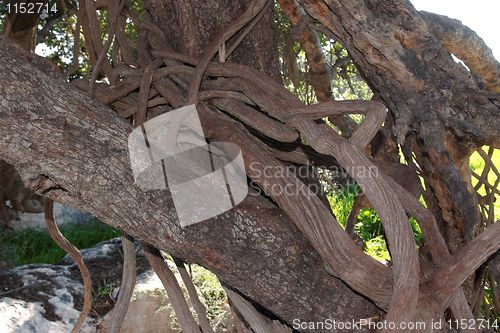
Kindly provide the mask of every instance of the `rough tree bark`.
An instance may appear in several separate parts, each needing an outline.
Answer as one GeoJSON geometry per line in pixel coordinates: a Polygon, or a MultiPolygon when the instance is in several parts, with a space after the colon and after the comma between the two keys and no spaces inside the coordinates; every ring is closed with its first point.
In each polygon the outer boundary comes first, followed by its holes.
{"type": "Polygon", "coordinates": [[[441,41],[433,34],[423,18],[407,1],[317,1],[299,0],[308,14],[320,22],[342,40],[356,63],[367,78],[371,87],[378,93],[389,108],[395,120],[395,134],[399,143],[409,145],[418,152],[417,158],[440,206],[434,214],[445,222],[445,234],[452,251],[456,251],[465,240],[470,240],[474,233],[474,226],[479,222],[479,214],[476,202],[467,187],[467,182],[462,175],[465,160],[474,149],[483,145],[499,146],[499,138],[498,95],[480,91],[477,83],[465,68],[455,63],[441,41]],[[418,145],[411,145],[416,140],[418,145]]]}
{"type": "MultiPolygon", "coordinates": [[[[40,197],[31,192],[25,188],[19,176],[14,168],[6,163],[0,160],[0,184],[2,184],[0,191],[0,227],[7,226],[9,222],[14,221],[19,218],[19,212],[38,213],[43,212],[43,207],[40,201],[40,197]],[[11,202],[12,209],[6,205],[7,200],[11,202]]],[[[36,29],[37,21],[41,13],[27,13],[23,14],[15,13],[6,13],[4,28],[2,32],[3,36],[13,41],[26,50],[30,51],[34,51],[36,39],[36,29]]],[[[11,6],[15,6],[25,2],[20,0],[15,0],[10,2],[11,6]]]]}
{"type": "MultiPolygon", "coordinates": [[[[340,1],[330,0],[320,1],[298,0],[306,12],[323,25],[342,41],[374,91],[379,94],[389,109],[395,125],[393,132],[398,143],[404,146],[403,150],[414,152],[429,190],[426,200],[439,224],[451,253],[455,252],[472,239],[480,222],[480,215],[475,194],[471,192],[468,158],[473,151],[484,145],[498,147],[500,126],[498,85],[493,73],[498,71],[498,62],[492,57],[491,52],[476,35],[457,21],[426,13],[418,13],[408,1],[340,1]],[[454,61],[449,53],[460,54],[470,66],[471,73],[454,61]],[[486,86],[491,91],[481,90],[486,86]]],[[[466,293],[470,301],[473,291],[467,288],[466,293]]]]}
{"type": "MultiPolygon", "coordinates": [[[[332,276],[325,270],[320,258],[285,214],[267,199],[251,196],[234,210],[190,228],[179,228],[171,201],[161,193],[146,193],[134,186],[127,149],[127,139],[132,127],[112,110],[89,97],[64,81],[47,75],[32,65],[29,61],[40,62],[37,56],[24,54],[16,47],[2,39],[0,46],[0,67],[2,82],[0,90],[0,157],[15,166],[29,187],[46,196],[93,214],[105,222],[176,256],[206,266],[228,285],[238,290],[290,324],[295,317],[305,320],[320,320],[325,317],[346,320],[374,317],[382,313],[374,304],[350,289],[339,279],[332,276]]],[[[215,129],[220,132],[231,133],[234,123],[215,129]]]]}

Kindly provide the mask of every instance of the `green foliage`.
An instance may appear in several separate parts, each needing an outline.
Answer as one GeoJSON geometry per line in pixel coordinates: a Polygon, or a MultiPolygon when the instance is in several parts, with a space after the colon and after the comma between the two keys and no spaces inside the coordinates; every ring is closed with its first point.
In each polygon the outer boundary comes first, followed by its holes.
{"type": "MultiPolygon", "coordinates": [[[[62,18],[52,18],[54,22],[50,23],[51,16],[45,19],[39,19],[38,26],[39,33],[37,37],[37,46],[36,50],[38,54],[41,54],[58,66],[63,71],[67,70],[71,65],[73,57],[73,45],[75,40],[74,37],[76,26],[76,17],[73,15],[69,15],[62,18]],[[44,27],[49,24],[53,26],[43,34],[44,27]]],[[[83,75],[87,73],[88,69],[88,62],[85,54],[80,54],[79,59],[81,66],[78,72],[78,75],[83,75]]]]}
{"type": "Polygon", "coordinates": [[[383,226],[381,221],[377,213],[372,209],[361,209],[358,215],[357,221],[355,225],[355,229],[362,238],[367,241],[383,236],[383,226]]]}
{"type": "Polygon", "coordinates": [[[93,291],[93,302],[96,302],[98,299],[108,297],[113,291],[117,286],[115,283],[111,283],[109,284],[105,284],[102,286],[97,287],[99,288],[94,288],[93,291]]]}
{"type": "MultiPolygon", "coordinates": [[[[304,50],[303,50],[299,41],[299,32],[292,25],[277,3],[276,2],[274,14],[275,25],[277,30],[278,42],[278,47],[280,55],[280,66],[285,87],[306,104],[312,104],[317,102],[315,94],[308,77],[308,67],[304,50]]],[[[350,57],[346,49],[338,41],[331,39],[319,32],[317,32],[318,39],[320,43],[326,63],[332,75],[331,89],[333,97],[338,100],[353,99],[370,99],[373,95],[370,89],[363,79],[350,57]]]]}
{"type": "Polygon", "coordinates": [[[384,236],[378,236],[371,239],[366,242],[366,247],[365,252],[377,260],[382,261],[387,261],[391,259],[387,247],[386,243],[383,237],[384,236]]]}
{"type": "Polygon", "coordinates": [[[227,303],[227,297],[219,281],[215,275],[201,266],[195,265],[191,265],[192,275],[193,282],[201,294],[201,297],[204,301],[207,312],[208,319],[212,322],[213,320],[224,312],[224,307],[227,303]]]}
{"type": "Polygon", "coordinates": [[[373,94],[368,86],[364,81],[345,48],[337,41],[328,38],[322,34],[318,33],[319,39],[323,49],[327,63],[330,67],[333,75],[332,88],[333,97],[338,100],[359,99],[368,100],[372,98],[373,94]]]}
{"type": "MultiPolygon", "coordinates": [[[[0,260],[5,261],[8,265],[13,266],[35,263],[42,263],[55,264],[61,260],[66,253],[51,239],[49,234],[45,230],[30,228],[18,231],[14,230],[6,231],[0,234],[0,260]]],[[[69,224],[61,227],[61,231],[70,242],[80,249],[87,248],[105,240],[120,236],[119,232],[111,227],[96,220],[87,224],[69,224]]]]}
{"type": "MultiPolygon", "coordinates": [[[[67,8],[66,12],[62,14],[62,9],[59,5],[59,13],[51,13],[47,16],[41,16],[38,22],[37,46],[36,53],[42,55],[58,65],[63,72],[69,69],[73,60],[73,46],[75,42],[76,28],[77,19],[75,13],[77,8],[67,8]]],[[[83,33],[80,33],[80,43],[81,49],[78,55],[79,61],[79,68],[70,78],[70,80],[83,77],[90,74],[90,65],[83,33]]],[[[110,30],[108,17],[106,9],[100,9],[97,13],[102,42],[103,43],[108,39],[110,30]]],[[[133,25],[131,20],[127,19],[125,25],[125,35],[131,46],[135,45],[137,41],[137,31],[133,25]]],[[[144,11],[144,5],[142,1],[126,0],[127,8],[138,16],[144,11]]],[[[108,53],[108,59],[112,58],[113,47],[111,47],[108,53]]],[[[131,50],[134,54],[135,49],[131,50]]]]}
{"type": "Polygon", "coordinates": [[[337,191],[333,191],[327,195],[331,208],[336,218],[340,224],[344,227],[347,221],[347,219],[352,208],[353,202],[356,196],[357,191],[357,187],[344,187],[337,191]]]}
{"type": "MultiPolygon", "coordinates": [[[[378,260],[388,260],[390,257],[384,238],[384,234],[383,225],[378,215],[375,210],[365,208],[360,210],[355,225],[355,229],[359,236],[364,240],[366,245],[365,252],[378,260]]],[[[359,187],[355,186],[341,188],[340,191],[328,194],[328,198],[331,208],[339,223],[344,227],[353,205],[354,200],[360,191],[359,187]]],[[[420,245],[422,241],[422,234],[419,226],[414,218],[410,217],[409,219],[417,244],[420,245]]]]}
{"type": "Polygon", "coordinates": [[[494,303],[495,296],[491,287],[492,283],[496,283],[492,279],[488,279],[485,283],[483,289],[483,302],[481,306],[481,313],[484,319],[491,320],[491,322],[500,321],[500,313],[497,313],[494,303]]]}

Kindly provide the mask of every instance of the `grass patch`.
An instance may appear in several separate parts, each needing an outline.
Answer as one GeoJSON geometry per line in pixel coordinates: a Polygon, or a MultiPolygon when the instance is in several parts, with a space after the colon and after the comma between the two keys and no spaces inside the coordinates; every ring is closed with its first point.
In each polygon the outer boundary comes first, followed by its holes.
{"type": "MultiPolygon", "coordinates": [[[[10,230],[0,233],[0,260],[4,261],[10,266],[17,266],[35,263],[41,263],[56,264],[63,258],[66,253],[52,240],[46,230],[42,229],[29,228],[22,230],[10,230]]],[[[96,219],[86,224],[68,224],[61,227],[61,231],[70,242],[80,249],[88,248],[102,241],[120,236],[120,232],[105,224],[96,219]]]]}

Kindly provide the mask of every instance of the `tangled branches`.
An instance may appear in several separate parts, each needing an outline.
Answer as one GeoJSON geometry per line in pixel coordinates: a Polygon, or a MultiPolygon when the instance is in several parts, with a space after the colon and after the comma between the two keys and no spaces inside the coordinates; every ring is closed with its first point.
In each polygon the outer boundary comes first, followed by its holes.
{"type": "MultiPolygon", "coordinates": [[[[385,105],[374,101],[325,101],[307,107],[281,85],[261,72],[246,66],[225,61],[257,21],[270,1],[254,1],[244,14],[213,41],[201,57],[194,57],[174,50],[160,28],[153,24],[146,13],[140,18],[124,5],[124,1],[108,1],[99,5],[107,8],[110,25],[107,40],[103,42],[97,21],[95,1],[83,1],[78,11],[77,35],[82,27],[87,53],[93,69],[88,78],[71,82],[115,109],[117,114],[135,126],[158,115],[187,104],[196,103],[208,139],[230,141],[240,145],[248,164],[259,165],[261,169],[249,168],[248,176],[285,212],[319,254],[332,275],[339,277],[353,289],[364,295],[387,312],[387,321],[400,322],[414,320],[417,313],[428,321],[441,318],[448,305],[456,318],[473,319],[473,314],[460,287],[462,282],[497,249],[498,225],[491,221],[492,213],[488,215],[489,226],[484,232],[455,255],[450,254],[433,215],[413,196],[383,172],[351,175],[361,187],[383,221],[393,263],[392,268],[383,265],[362,252],[319,198],[311,194],[306,185],[293,174],[275,178],[262,172],[264,167],[284,167],[284,161],[307,161],[308,157],[296,153],[307,148],[332,160],[349,172],[357,168],[373,169],[375,163],[363,153],[385,120],[385,105]],[[435,266],[431,271],[420,274],[421,264],[417,255],[417,247],[406,214],[412,215],[420,225],[435,266]],[[348,138],[343,137],[321,120],[327,116],[335,119],[348,114],[363,114],[365,119],[348,138]],[[123,34],[128,20],[132,22],[139,34],[135,49],[123,34]],[[294,188],[294,196],[272,192],[274,186],[294,188]],[[453,281],[444,287],[441,281],[453,281]],[[219,51],[219,61],[213,61],[219,51]],[[226,49],[226,43],[232,42],[231,46],[226,49]],[[484,244],[481,252],[478,244],[484,244]]],[[[150,259],[159,271],[169,276],[160,253],[151,247],[150,259]]],[[[184,320],[187,331],[196,330],[194,320],[188,316],[184,320]]],[[[496,185],[488,188],[490,208],[496,185]]],[[[485,184],[485,175],[477,175],[480,184],[485,184]]],[[[185,305],[179,300],[179,311],[185,311],[185,305]]],[[[490,162],[487,169],[496,170],[490,162]]]]}

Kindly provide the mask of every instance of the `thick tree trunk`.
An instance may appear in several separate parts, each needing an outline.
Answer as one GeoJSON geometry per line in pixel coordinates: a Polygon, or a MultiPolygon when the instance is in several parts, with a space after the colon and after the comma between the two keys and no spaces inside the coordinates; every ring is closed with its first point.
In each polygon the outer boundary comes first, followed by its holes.
{"type": "MultiPolygon", "coordinates": [[[[177,225],[175,212],[170,200],[162,191],[144,192],[134,185],[127,149],[127,138],[132,128],[113,111],[60,79],[48,76],[29,63],[33,58],[36,63],[40,61],[36,56],[24,54],[16,47],[2,39],[0,43],[0,157],[16,167],[27,185],[38,193],[91,213],[107,223],[180,258],[203,265],[212,271],[228,285],[235,288],[290,324],[296,318],[308,321],[329,318],[344,320],[367,318],[380,315],[381,311],[369,301],[346,286],[341,280],[330,275],[325,269],[320,258],[285,214],[273,204],[261,197],[250,196],[235,209],[203,223],[184,228],[177,225]]],[[[222,125],[215,130],[230,135],[236,123],[222,125]]]]}
{"type": "MultiPolygon", "coordinates": [[[[171,47],[178,52],[185,53],[197,58],[203,55],[210,43],[248,8],[248,1],[240,0],[214,0],[208,1],[186,0],[182,1],[172,0],[145,0],[146,7],[151,16],[153,21],[165,34],[171,47]]],[[[278,51],[274,30],[272,5],[263,16],[228,59],[228,61],[247,65],[262,71],[281,82],[281,75],[278,68],[278,51]]],[[[161,48],[165,45],[157,45],[161,48]]]]}

